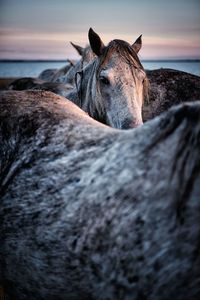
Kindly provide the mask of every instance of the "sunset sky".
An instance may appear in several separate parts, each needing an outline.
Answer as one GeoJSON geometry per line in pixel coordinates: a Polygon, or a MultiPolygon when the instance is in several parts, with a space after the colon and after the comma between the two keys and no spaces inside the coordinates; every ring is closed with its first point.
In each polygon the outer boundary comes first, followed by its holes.
{"type": "Polygon", "coordinates": [[[90,0],[0,0],[0,59],[54,59],[77,58],[78,56],[68,41],[72,41],[83,46],[87,44],[88,40],[87,35],[88,29],[91,27],[100,35],[105,44],[111,40],[116,38],[126,40],[131,43],[141,34],[143,34],[143,47],[139,55],[143,59],[200,58],[200,0],[107,0],[99,0],[101,1],[90,0]]]}

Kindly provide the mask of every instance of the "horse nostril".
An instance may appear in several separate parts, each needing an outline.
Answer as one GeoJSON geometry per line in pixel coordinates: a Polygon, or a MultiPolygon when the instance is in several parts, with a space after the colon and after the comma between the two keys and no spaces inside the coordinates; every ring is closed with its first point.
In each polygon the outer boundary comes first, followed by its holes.
{"type": "Polygon", "coordinates": [[[133,120],[127,119],[126,119],[122,122],[121,127],[121,129],[129,129],[134,127],[133,122],[133,120]]]}
{"type": "Polygon", "coordinates": [[[125,118],[125,120],[121,122],[121,129],[128,129],[135,128],[143,124],[143,123],[142,119],[135,119],[135,120],[127,118],[126,120],[125,118]]]}

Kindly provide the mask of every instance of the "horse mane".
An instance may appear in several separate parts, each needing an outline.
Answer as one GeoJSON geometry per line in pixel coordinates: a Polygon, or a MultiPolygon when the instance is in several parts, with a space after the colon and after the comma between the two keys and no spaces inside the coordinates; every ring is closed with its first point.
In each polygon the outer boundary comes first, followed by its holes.
{"type": "MultiPolygon", "coordinates": [[[[80,76],[80,80],[78,85],[77,80],[76,81],[77,90],[78,94],[78,98],[76,102],[76,104],[82,108],[83,110],[87,111],[90,116],[98,121],[106,124],[105,115],[105,113],[101,103],[98,101],[91,101],[92,98],[93,100],[93,91],[92,86],[94,78],[96,77],[98,65],[98,61],[95,59],[85,67],[82,71],[78,73],[80,76]],[[88,85],[84,86],[84,80],[86,80],[87,84],[88,85]]],[[[96,81],[97,89],[99,91],[98,81],[96,81]]]]}

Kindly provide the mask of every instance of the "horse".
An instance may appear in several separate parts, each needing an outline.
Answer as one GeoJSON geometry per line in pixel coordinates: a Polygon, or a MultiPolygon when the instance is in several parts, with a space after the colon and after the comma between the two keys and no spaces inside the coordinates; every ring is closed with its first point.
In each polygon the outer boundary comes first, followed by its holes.
{"type": "Polygon", "coordinates": [[[75,64],[74,62],[68,59],[69,64],[57,70],[57,71],[52,77],[51,81],[53,82],[57,82],[58,81],[59,83],[59,78],[63,77],[64,76],[72,69],[73,69],[73,68],[75,64]]]}
{"type": "Polygon", "coordinates": [[[75,82],[74,80],[76,72],[80,71],[86,65],[91,61],[92,61],[95,56],[95,55],[91,49],[90,46],[82,47],[79,45],[75,44],[72,42],[70,42],[71,44],[76,50],[81,57],[81,59],[76,62],[76,63],[68,59],[67,61],[67,65],[59,69],[49,69],[45,70],[39,75],[39,79],[45,80],[48,81],[63,83],[74,84],[75,82]]]}
{"type": "Polygon", "coordinates": [[[26,89],[27,90],[39,90],[50,91],[61,96],[66,97],[68,94],[73,88],[73,86],[69,84],[64,83],[50,82],[42,80],[43,79],[28,77],[23,77],[25,78],[20,78],[13,81],[14,82],[9,83],[8,88],[10,90],[18,90],[18,91],[26,89]]]}
{"type": "Polygon", "coordinates": [[[49,82],[51,81],[56,82],[58,79],[59,78],[67,74],[68,71],[74,66],[74,62],[68,59],[67,60],[67,64],[61,68],[59,69],[55,68],[51,69],[46,69],[41,72],[38,77],[39,79],[44,80],[49,82]]]}
{"type": "Polygon", "coordinates": [[[75,85],[75,81],[76,73],[79,72],[88,64],[96,57],[95,53],[93,52],[89,44],[85,47],[82,47],[71,42],[72,45],[77,51],[81,56],[81,59],[75,64],[73,68],[69,68],[71,69],[63,76],[58,78],[57,81],[58,82],[66,83],[75,85]]]}
{"type": "MultiPolygon", "coordinates": [[[[116,128],[123,129],[127,129],[141,125],[143,123],[142,118],[142,107],[143,101],[148,93],[148,80],[143,67],[141,64],[137,54],[141,48],[142,44],[141,36],[131,45],[125,41],[119,40],[113,40],[105,47],[100,37],[90,28],[88,34],[91,48],[95,55],[93,60],[81,70],[76,72],[75,78],[76,80],[76,84],[74,88],[73,87],[65,97],[72,101],[85,111],[92,117],[98,121],[116,128]]],[[[14,82],[12,86],[16,86],[14,82]]]]}
{"type": "Polygon", "coordinates": [[[148,80],[146,74],[137,54],[141,48],[142,44],[141,36],[131,45],[125,41],[119,40],[113,40],[106,47],[99,36],[91,27],[88,33],[91,48],[96,55],[96,56],[90,63],[85,66],[82,71],[78,72],[76,78],[76,86],[74,90],[70,91],[67,97],[89,114],[93,118],[103,123],[119,129],[127,129],[141,125],[143,123],[142,118],[142,107],[143,101],[148,91],[148,80]]]}
{"type": "Polygon", "coordinates": [[[0,281],[9,299],[22,300],[62,300],[71,299],[104,300],[171,299],[184,300],[200,298],[200,254],[199,250],[200,238],[200,162],[199,158],[200,136],[200,102],[179,105],[139,127],[125,131],[109,127],[91,118],[71,102],[50,92],[38,91],[1,91],[0,104],[0,236],[0,281]]]}

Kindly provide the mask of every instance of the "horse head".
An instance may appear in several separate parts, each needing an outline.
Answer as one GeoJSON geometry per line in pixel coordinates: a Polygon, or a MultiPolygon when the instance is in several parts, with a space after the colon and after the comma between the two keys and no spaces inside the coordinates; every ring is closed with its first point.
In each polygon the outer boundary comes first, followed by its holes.
{"type": "Polygon", "coordinates": [[[90,28],[89,33],[89,39],[91,48],[96,56],[93,61],[84,68],[81,74],[81,80],[79,80],[78,89],[79,95],[81,95],[81,107],[86,111],[94,118],[113,127],[124,129],[135,127],[143,123],[142,118],[142,106],[146,91],[147,91],[147,79],[146,74],[137,54],[141,48],[142,44],[141,36],[131,45],[125,41],[119,40],[112,40],[106,47],[99,36],[90,28]]]}

